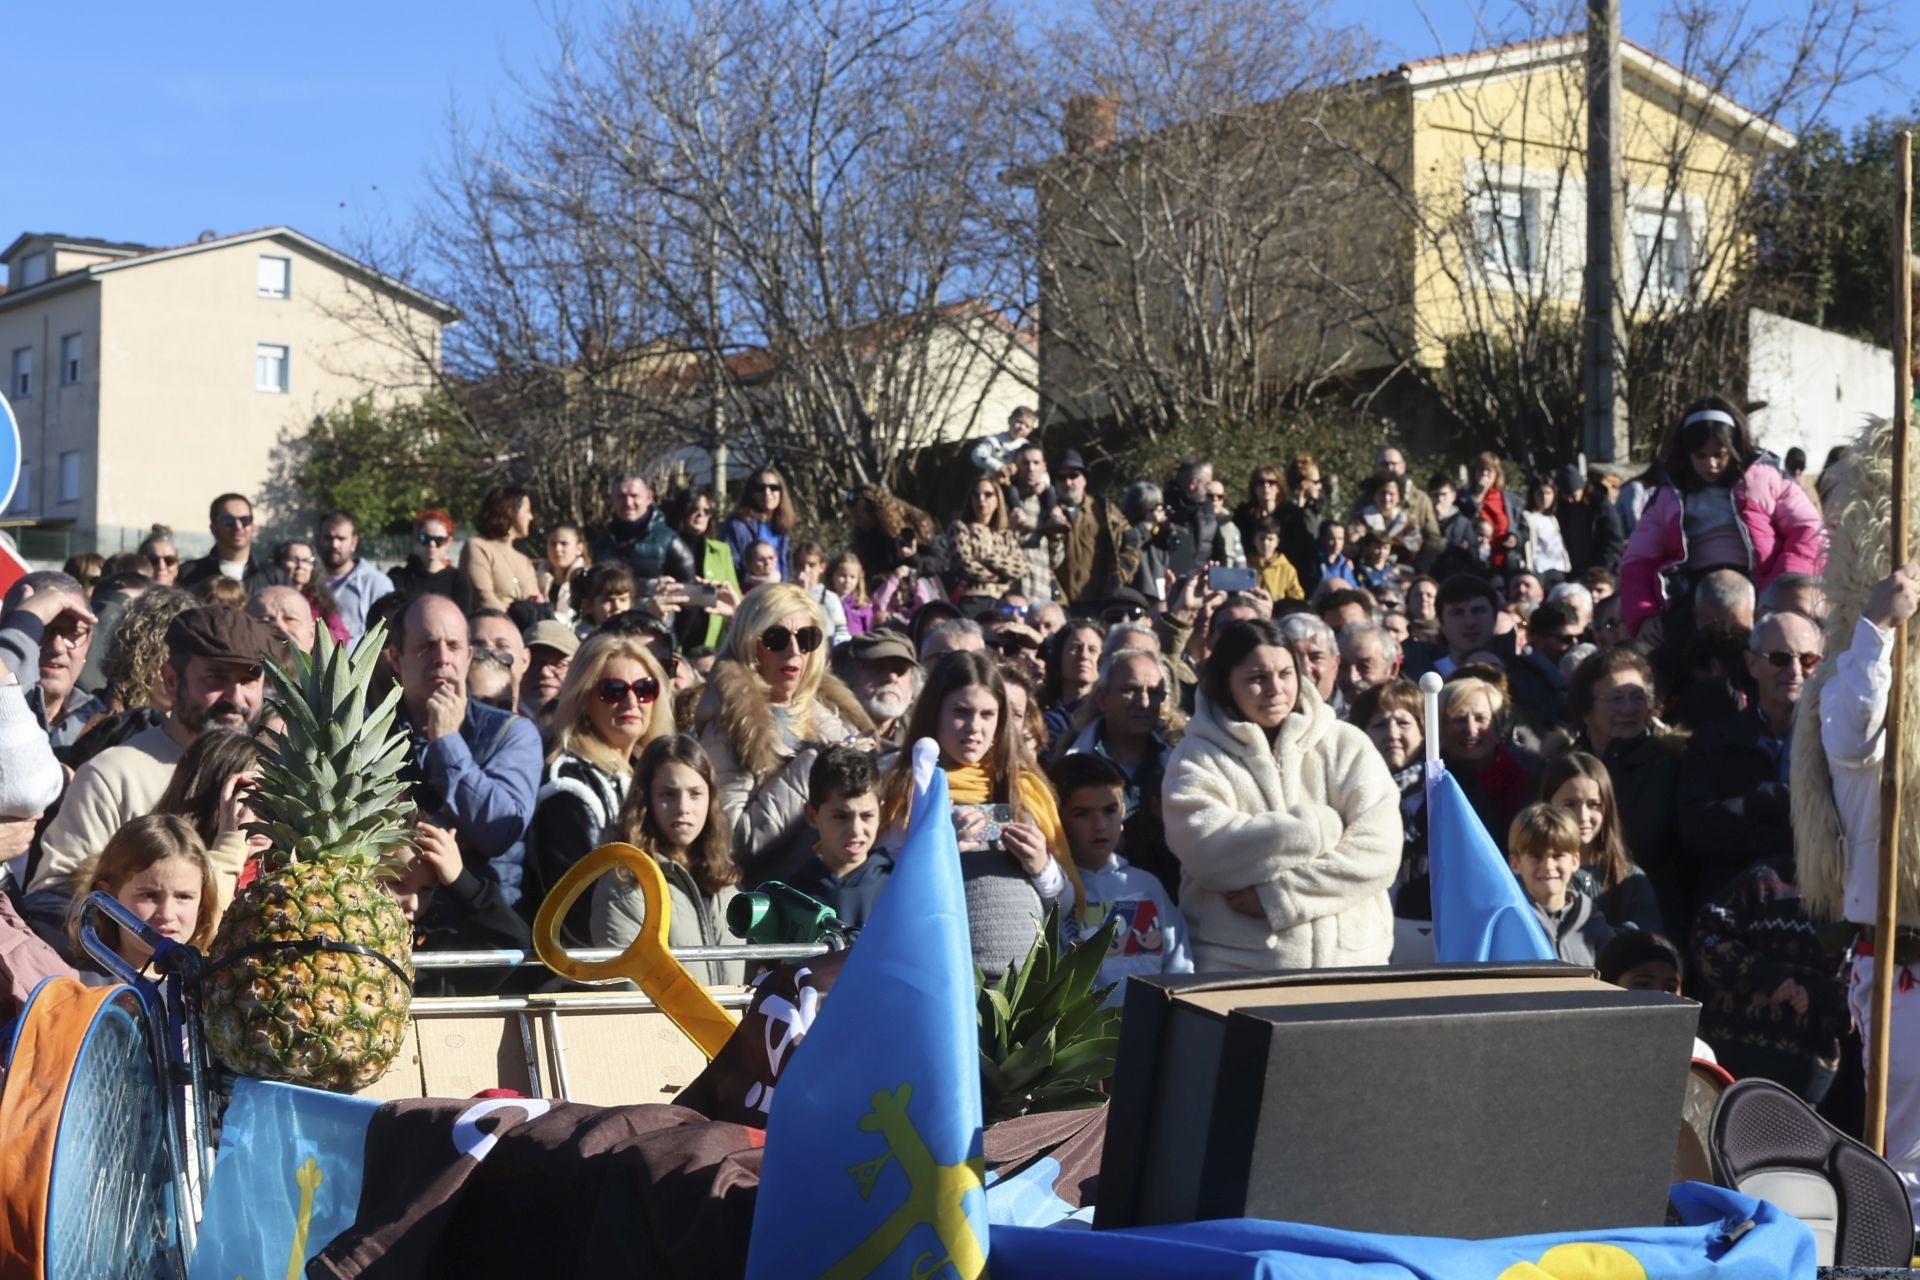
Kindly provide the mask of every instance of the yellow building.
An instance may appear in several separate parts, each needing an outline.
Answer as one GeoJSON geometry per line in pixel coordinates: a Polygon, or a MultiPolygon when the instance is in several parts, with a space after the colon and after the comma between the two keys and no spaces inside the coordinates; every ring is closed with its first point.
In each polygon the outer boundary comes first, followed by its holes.
{"type": "Polygon", "coordinates": [[[437,354],[440,329],[456,318],[451,307],[283,225],[166,249],[49,234],[22,234],[0,256],[7,282],[0,294],[0,351],[7,395],[21,430],[23,471],[5,521],[33,555],[92,547],[108,554],[133,547],[155,521],[175,527],[185,550],[207,543],[207,503],[225,490],[259,495],[282,431],[302,428],[316,413],[360,393],[405,394],[421,377],[417,359],[355,321],[374,294],[437,354]]]}
{"type": "MultiPolygon", "coordinates": [[[[1585,36],[1580,34],[1412,62],[1355,82],[1131,139],[1116,136],[1114,103],[1082,98],[1069,106],[1066,154],[1012,176],[1035,191],[1041,226],[1041,390],[1055,420],[1090,421],[1107,415],[1115,369],[1098,358],[1135,347],[1142,363],[1179,361],[1182,348],[1209,340],[1208,314],[1245,306],[1217,327],[1222,335],[1253,334],[1260,348],[1246,364],[1273,394],[1326,375],[1361,384],[1399,367],[1440,365],[1449,342],[1465,333],[1510,336],[1546,317],[1578,318],[1585,261],[1585,36]],[[1253,259],[1223,226],[1267,217],[1266,276],[1233,275],[1233,261],[1253,259]],[[1224,262],[1209,280],[1182,278],[1185,263],[1224,262]],[[1109,338],[1106,325],[1133,326],[1141,335],[1109,338]],[[1194,241],[1147,248],[1148,236],[1194,241]]],[[[1622,105],[1626,224],[1619,278],[1628,306],[1644,317],[1713,293],[1745,248],[1737,216],[1767,155],[1795,145],[1794,136],[1658,56],[1629,43],[1622,48],[1622,105]]],[[[1205,354],[1218,367],[1230,346],[1205,354]]]]}

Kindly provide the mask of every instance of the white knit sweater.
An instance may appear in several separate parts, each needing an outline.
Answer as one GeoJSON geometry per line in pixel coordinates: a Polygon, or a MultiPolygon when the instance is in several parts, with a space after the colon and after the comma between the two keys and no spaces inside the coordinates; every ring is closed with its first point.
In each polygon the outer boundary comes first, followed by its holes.
{"type": "Polygon", "coordinates": [[[64,773],[54,755],[48,737],[28,707],[23,689],[17,685],[0,686],[0,818],[21,819],[36,818],[57,800],[65,781],[64,773]]]}

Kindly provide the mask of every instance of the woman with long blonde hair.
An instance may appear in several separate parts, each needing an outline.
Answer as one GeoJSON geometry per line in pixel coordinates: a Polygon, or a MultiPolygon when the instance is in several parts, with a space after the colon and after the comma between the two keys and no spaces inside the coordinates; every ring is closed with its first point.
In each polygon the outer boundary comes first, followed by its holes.
{"type": "MultiPolygon", "coordinates": [[[[670,682],[642,637],[607,633],[590,637],[575,654],[556,700],[551,720],[549,752],[528,837],[526,866],[530,901],[540,901],[573,865],[604,842],[629,793],[634,759],[653,741],[674,732],[670,682]]],[[[563,936],[576,946],[586,942],[589,904],[582,900],[568,916],[563,936]]]]}
{"type": "Polygon", "coordinates": [[[726,651],[716,660],[695,714],[695,732],[713,762],[723,810],[732,828],[733,848],[750,884],[791,874],[807,859],[812,840],[803,818],[808,772],[819,747],[870,734],[874,726],[850,691],[827,671],[825,616],[804,589],[789,583],[769,583],[749,592],[738,608],[726,636],[726,651]]]}

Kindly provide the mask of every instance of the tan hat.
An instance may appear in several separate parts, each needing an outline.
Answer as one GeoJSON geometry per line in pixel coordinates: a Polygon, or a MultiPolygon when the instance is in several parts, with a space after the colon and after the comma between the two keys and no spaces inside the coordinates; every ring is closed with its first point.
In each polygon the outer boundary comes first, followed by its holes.
{"type": "Polygon", "coordinates": [[[527,630],[523,637],[527,648],[544,647],[553,649],[569,657],[577,652],[580,642],[572,628],[555,619],[543,619],[527,630]]]}

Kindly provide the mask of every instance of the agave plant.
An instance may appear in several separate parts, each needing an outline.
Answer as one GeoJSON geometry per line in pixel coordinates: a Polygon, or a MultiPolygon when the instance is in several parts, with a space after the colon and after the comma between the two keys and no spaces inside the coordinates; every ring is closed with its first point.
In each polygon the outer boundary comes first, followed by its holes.
{"type": "Polygon", "coordinates": [[[1097,1086],[1113,1074],[1121,1010],[1102,1005],[1113,986],[1094,986],[1118,924],[1112,918],[1095,934],[1062,953],[1057,912],[1050,912],[1025,960],[1009,969],[993,984],[976,968],[984,1117],[987,1124],[1029,1113],[1094,1107],[1107,1100],[1097,1086]]]}

